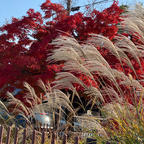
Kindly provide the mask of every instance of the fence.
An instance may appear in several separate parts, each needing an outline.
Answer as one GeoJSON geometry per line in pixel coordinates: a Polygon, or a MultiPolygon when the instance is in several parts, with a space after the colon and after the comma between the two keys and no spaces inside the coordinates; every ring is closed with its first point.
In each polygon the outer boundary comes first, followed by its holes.
{"type": "MultiPolygon", "coordinates": [[[[48,130],[49,129],[42,129],[41,131],[37,131],[37,130],[33,128],[32,130],[31,137],[31,141],[28,143],[26,142],[28,134],[27,136],[27,132],[28,130],[27,128],[23,128],[22,131],[22,137],[21,144],[36,144],[37,138],[36,140],[37,133],[41,133],[41,142],[39,143],[44,144],[45,144],[46,137],[50,136],[50,143],[48,144],[56,144],[57,134],[56,132],[48,130]]],[[[3,141],[3,139],[5,139],[5,143],[8,144],[14,143],[15,144],[19,144],[18,140],[19,132],[20,129],[16,127],[12,128],[13,127],[9,127],[5,128],[7,127],[1,125],[0,128],[0,144],[4,144],[3,141]],[[10,140],[12,136],[13,134],[13,142],[10,142],[10,140]],[[14,134],[12,130],[14,129],[14,134]],[[5,136],[4,134],[5,131],[5,136]]],[[[64,134],[61,141],[62,144],[67,144],[67,136],[68,135],[64,134]]],[[[79,140],[78,136],[75,136],[74,139],[74,144],[79,144],[79,140]]]]}

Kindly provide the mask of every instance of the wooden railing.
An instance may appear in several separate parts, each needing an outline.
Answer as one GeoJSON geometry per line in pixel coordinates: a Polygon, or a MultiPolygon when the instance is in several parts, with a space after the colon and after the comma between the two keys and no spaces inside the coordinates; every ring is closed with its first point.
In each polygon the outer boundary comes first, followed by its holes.
{"type": "MultiPolygon", "coordinates": [[[[41,143],[40,141],[41,144],[45,144],[45,141],[48,136],[50,137],[50,141],[49,144],[56,144],[57,136],[58,134],[52,130],[49,131],[48,129],[42,129],[41,131],[37,131],[37,130],[33,128],[31,134],[30,142],[26,142],[28,135],[27,136],[28,128],[24,128],[20,129],[16,127],[12,128],[13,127],[9,127],[5,128],[7,127],[1,125],[0,128],[0,144],[4,144],[3,142],[4,140],[5,144],[11,144],[10,140],[11,140],[12,136],[13,138],[13,142],[11,143],[18,144],[19,144],[19,138],[18,140],[19,134],[19,130],[23,131],[22,132],[21,138],[22,137],[21,143],[24,144],[36,144],[37,138],[36,139],[37,134],[40,134],[40,138],[41,140],[40,139],[41,143]],[[15,129],[14,130],[14,131],[11,130],[15,129]]],[[[61,137],[61,142],[59,143],[66,144],[67,144],[67,134],[63,134],[62,139],[61,137]]],[[[79,144],[79,138],[80,137],[76,136],[75,135],[73,144],[79,144]]]]}

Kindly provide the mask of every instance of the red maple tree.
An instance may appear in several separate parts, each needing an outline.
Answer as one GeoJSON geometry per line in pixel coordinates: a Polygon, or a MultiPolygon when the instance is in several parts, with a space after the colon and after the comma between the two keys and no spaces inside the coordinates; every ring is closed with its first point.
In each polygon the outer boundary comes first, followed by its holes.
{"type": "MultiPolygon", "coordinates": [[[[101,12],[94,9],[90,14],[85,15],[81,12],[76,13],[72,15],[69,15],[62,5],[53,3],[49,0],[45,0],[47,1],[40,6],[44,13],[44,17],[40,12],[36,12],[32,9],[28,10],[27,15],[28,16],[24,16],[20,19],[13,18],[10,24],[3,25],[0,29],[0,79],[1,97],[5,97],[5,93],[8,89],[11,92],[13,92],[15,88],[23,88],[23,82],[26,81],[36,88],[36,81],[41,78],[44,82],[49,81],[53,81],[56,73],[62,70],[63,64],[61,63],[51,63],[46,60],[48,56],[54,48],[50,43],[57,37],[60,35],[70,36],[73,37],[81,43],[88,39],[90,33],[100,34],[107,37],[111,40],[117,35],[118,31],[117,25],[121,20],[120,14],[121,14],[123,10],[119,8],[118,3],[114,2],[110,7],[106,9],[101,12]]],[[[100,50],[103,54],[106,59],[111,63],[113,60],[109,57],[108,52],[104,52],[103,50],[100,50]]],[[[26,101],[22,96],[23,90],[16,95],[16,97],[24,102],[26,101]]],[[[80,76],[86,83],[90,84],[91,83],[88,78],[80,75],[80,76]]]]}

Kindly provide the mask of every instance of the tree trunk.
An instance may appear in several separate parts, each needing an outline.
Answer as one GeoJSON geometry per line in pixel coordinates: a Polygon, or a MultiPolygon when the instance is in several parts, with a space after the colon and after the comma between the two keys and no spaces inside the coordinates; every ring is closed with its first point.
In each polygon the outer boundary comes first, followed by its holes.
{"type": "Polygon", "coordinates": [[[70,15],[71,9],[71,4],[72,0],[67,0],[67,7],[68,15],[70,15]]]}

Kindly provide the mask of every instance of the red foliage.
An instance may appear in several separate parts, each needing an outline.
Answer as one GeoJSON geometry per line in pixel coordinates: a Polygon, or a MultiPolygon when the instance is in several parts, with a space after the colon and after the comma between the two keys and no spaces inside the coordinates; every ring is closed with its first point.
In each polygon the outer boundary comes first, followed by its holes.
{"type": "MultiPolygon", "coordinates": [[[[87,16],[80,12],[69,16],[63,6],[56,4],[50,2],[50,0],[46,0],[46,2],[41,5],[41,8],[44,12],[44,18],[39,12],[35,12],[32,8],[27,12],[27,16],[25,16],[20,19],[13,18],[11,24],[7,24],[1,27],[0,28],[0,77],[1,79],[0,84],[0,88],[6,87],[5,92],[9,86],[14,86],[18,88],[21,88],[24,81],[26,81],[35,87],[37,79],[42,79],[44,82],[49,81],[53,81],[56,72],[62,71],[62,64],[51,64],[47,61],[47,57],[50,53],[53,48],[53,46],[49,44],[53,40],[60,35],[72,36],[81,42],[83,42],[88,38],[90,33],[102,34],[112,40],[118,31],[117,24],[121,21],[120,16],[122,10],[118,6],[115,1],[110,8],[108,8],[101,12],[95,10],[87,16]]],[[[85,82],[89,84],[93,82],[89,79],[85,78],[85,82]]],[[[112,62],[108,55],[104,55],[112,62]]],[[[22,96],[18,96],[19,99],[23,100],[22,96]]],[[[80,77],[83,81],[83,77],[81,74],[80,77]]],[[[117,65],[114,66],[119,69],[117,65]]]]}

